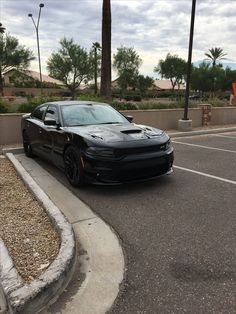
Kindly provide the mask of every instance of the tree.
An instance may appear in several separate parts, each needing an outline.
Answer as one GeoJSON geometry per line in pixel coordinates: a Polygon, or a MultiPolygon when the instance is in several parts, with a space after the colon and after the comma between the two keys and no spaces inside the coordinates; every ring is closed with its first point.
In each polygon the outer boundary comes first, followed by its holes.
{"type": "Polygon", "coordinates": [[[34,59],[33,54],[29,49],[24,47],[24,46],[19,45],[18,39],[8,34],[5,35],[1,34],[0,37],[0,92],[1,96],[3,93],[3,81],[2,77],[3,73],[10,70],[14,68],[22,70],[27,69],[30,63],[30,61],[34,59]]]}
{"type": "Polygon", "coordinates": [[[5,29],[2,25],[2,23],[0,23],[0,34],[3,34],[5,31],[5,29]]]}
{"type": "Polygon", "coordinates": [[[224,56],[228,55],[225,53],[224,52],[222,48],[216,48],[218,47],[209,49],[209,53],[205,53],[205,55],[207,58],[207,59],[212,61],[212,66],[215,66],[216,65],[216,61],[220,60],[225,59],[224,56]]]}
{"type": "Polygon", "coordinates": [[[94,91],[96,95],[97,93],[98,88],[97,85],[97,81],[98,73],[102,72],[101,71],[100,67],[101,63],[101,56],[99,52],[101,51],[101,47],[99,43],[98,42],[94,42],[92,46],[91,57],[92,60],[93,58],[94,72],[94,82],[95,80],[94,91]]]}
{"type": "Polygon", "coordinates": [[[139,68],[142,64],[142,60],[134,49],[135,48],[133,48],[122,47],[117,49],[117,53],[113,55],[114,59],[113,67],[117,70],[119,78],[118,79],[118,84],[121,90],[121,95],[124,96],[124,91],[127,90],[128,86],[132,86],[134,85],[138,75],[139,75],[139,68]]]}
{"type": "Polygon", "coordinates": [[[225,70],[225,74],[222,84],[222,90],[231,90],[232,88],[232,83],[235,82],[236,82],[236,70],[233,70],[228,67],[227,66],[225,70]]]}
{"type": "Polygon", "coordinates": [[[205,92],[210,92],[214,93],[217,90],[222,90],[223,88],[223,84],[225,77],[225,71],[223,68],[219,67],[211,67],[210,64],[204,62],[200,64],[198,68],[194,67],[192,72],[191,79],[191,88],[195,90],[198,90],[202,92],[202,94],[205,92]]]}
{"type": "Polygon", "coordinates": [[[73,39],[69,39],[63,38],[60,42],[61,47],[57,53],[52,53],[52,54],[47,62],[47,68],[51,76],[63,82],[71,92],[73,99],[75,96],[76,90],[80,85],[83,82],[87,83],[93,76],[93,72],[92,61],[88,52],[78,44],[74,43],[73,39]]]}
{"type": "Polygon", "coordinates": [[[111,15],[110,0],[103,0],[103,8],[102,29],[102,56],[101,77],[101,86],[100,91],[101,95],[107,98],[111,98],[111,15]]]}
{"type": "Polygon", "coordinates": [[[183,81],[186,75],[187,71],[187,65],[186,61],[176,55],[172,55],[168,53],[165,60],[160,60],[158,64],[159,65],[154,68],[154,72],[158,72],[163,77],[170,80],[172,85],[172,89],[173,91],[175,87],[180,85],[183,81]]]}
{"type": "Polygon", "coordinates": [[[142,96],[144,95],[148,88],[152,86],[153,82],[153,78],[152,78],[148,76],[145,77],[144,75],[138,75],[135,81],[135,85],[134,86],[136,89],[137,87],[140,92],[142,96]]]}

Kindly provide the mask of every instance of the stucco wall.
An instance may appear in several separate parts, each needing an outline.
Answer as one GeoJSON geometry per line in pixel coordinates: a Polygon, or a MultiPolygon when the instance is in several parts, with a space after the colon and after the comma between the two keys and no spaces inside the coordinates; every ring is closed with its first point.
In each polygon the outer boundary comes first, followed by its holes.
{"type": "MultiPolygon", "coordinates": [[[[167,130],[173,129],[177,129],[178,127],[178,120],[183,118],[183,109],[162,109],[160,110],[132,110],[120,111],[124,114],[133,116],[134,118],[135,123],[143,124],[148,125],[162,129],[167,130]]],[[[201,109],[199,108],[195,108],[193,109],[189,109],[189,117],[193,122],[193,127],[201,126],[201,109]]]]}
{"type": "Polygon", "coordinates": [[[236,124],[236,106],[232,107],[224,107],[212,108],[212,112],[211,123],[212,125],[227,124],[236,124]]]}
{"type": "Polygon", "coordinates": [[[22,114],[0,114],[0,145],[7,144],[17,143],[21,143],[22,141],[20,127],[21,129],[21,120],[22,114]]]}
{"type": "MultiPolygon", "coordinates": [[[[178,128],[178,120],[183,117],[183,109],[164,109],[160,110],[132,110],[120,111],[126,115],[132,115],[134,118],[134,122],[140,124],[144,124],[160,128],[166,130],[173,130],[178,128]]],[[[21,124],[21,118],[22,114],[0,114],[0,145],[7,144],[20,143],[22,142],[20,126],[21,124]]],[[[226,107],[222,108],[212,108],[211,125],[219,125],[236,124],[236,107],[226,107]]],[[[202,108],[196,108],[194,109],[189,109],[189,118],[192,119],[192,123],[193,127],[198,127],[202,125],[202,108]]]]}

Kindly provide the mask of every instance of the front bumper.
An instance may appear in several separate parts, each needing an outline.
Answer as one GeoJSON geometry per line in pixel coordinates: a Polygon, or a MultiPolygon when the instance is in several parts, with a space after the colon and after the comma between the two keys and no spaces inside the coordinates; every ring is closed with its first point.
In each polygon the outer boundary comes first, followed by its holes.
{"type": "Polygon", "coordinates": [[[127,156],[121,159],[113,159],[115,160],[100,158],[96,158],[86,155],[83,156],[84,166],[84,171],[87,181],[94,183],[101,184],[118,184],[135,181],[145,180],[157,177],[162,175],[172,173],[172,166],[174,159],[174,154],[172,146],[167,151],[148,154],[137,155],[133,155],[127,156]]]}

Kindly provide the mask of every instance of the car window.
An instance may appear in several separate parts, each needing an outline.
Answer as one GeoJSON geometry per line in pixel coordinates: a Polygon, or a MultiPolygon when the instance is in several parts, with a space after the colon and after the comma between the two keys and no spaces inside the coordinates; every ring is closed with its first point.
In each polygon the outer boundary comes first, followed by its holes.
{"type": "Polygon", "coordinates": [[[88,125],[95,124],[118,123],[129,123],[127,119],[114,109],[111,107],[103,105],[97,105],[99,104],[94,105],[90,104],[86,105],[79,105],[73,104],[75,105],[68,105],[62,106],[62,115],[65,126],[88,125]]]}
{"type": "Polygon", "coordinates": [[[56,107],[54,106],[49,105],[46,112],[44,120],[52,120],[52,119],[57,121],[57,123],[59,119],[58,118],[58,112],[56,107]]]}
{"type": "Polygon", "coordinates": [[[45,111],[47,107],[47,105],[45,105],[43,106],[37,107],[33,112],[31,115],[31,117],[41,120],[43,119],[43,116],[45,111]]]}

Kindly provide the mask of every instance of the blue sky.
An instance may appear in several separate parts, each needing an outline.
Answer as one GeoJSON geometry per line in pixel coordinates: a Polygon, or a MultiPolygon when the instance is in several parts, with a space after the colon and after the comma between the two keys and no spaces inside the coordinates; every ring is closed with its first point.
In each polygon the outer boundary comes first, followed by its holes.
{"type": "MultiPolygon", "coordinates": [[[[149,0],[111,0],[112,12],[112,53],[115,53],[117,48],[121,46],[132,47],[137,51],[143,61],[140,73],[154,77],[158,76],[153,71],[159,60],[165,58],[167,53],[176,54],[187,60],[191,7],[191,0],[159,0],[155,1],[149,0]]],[[[32,22],[27,15],[31,12],[37,21],[39,3],[43,2],[45,6],[42,10],[39,29],[42,66],[42,71],[46,74],[46,63],[51,53],[56,51],[59,46],[59,40],[64,37],[72,38],[83,47],[89,49],[94,41],[101,42],[101,28],[102,0],[47,0],[43,1],[33,0],[0,0],[0,21],[11,35],[16,36],[22,45],[30,48],[37,57],[36,33],[32,22]]],[[[204,60],[204,54],[211,47],[222,47],[227,54],[227,62],[232,64],[236,63],[236,47],[235,32],[236,0],[197,0],[193,54],[193,62],[204,60]]],[[[31,64],[31,69],[38,71],[38,63],[37,59],[31,64]]],[[[116,77],[115,71],[112,78],[116,77]]]]}

